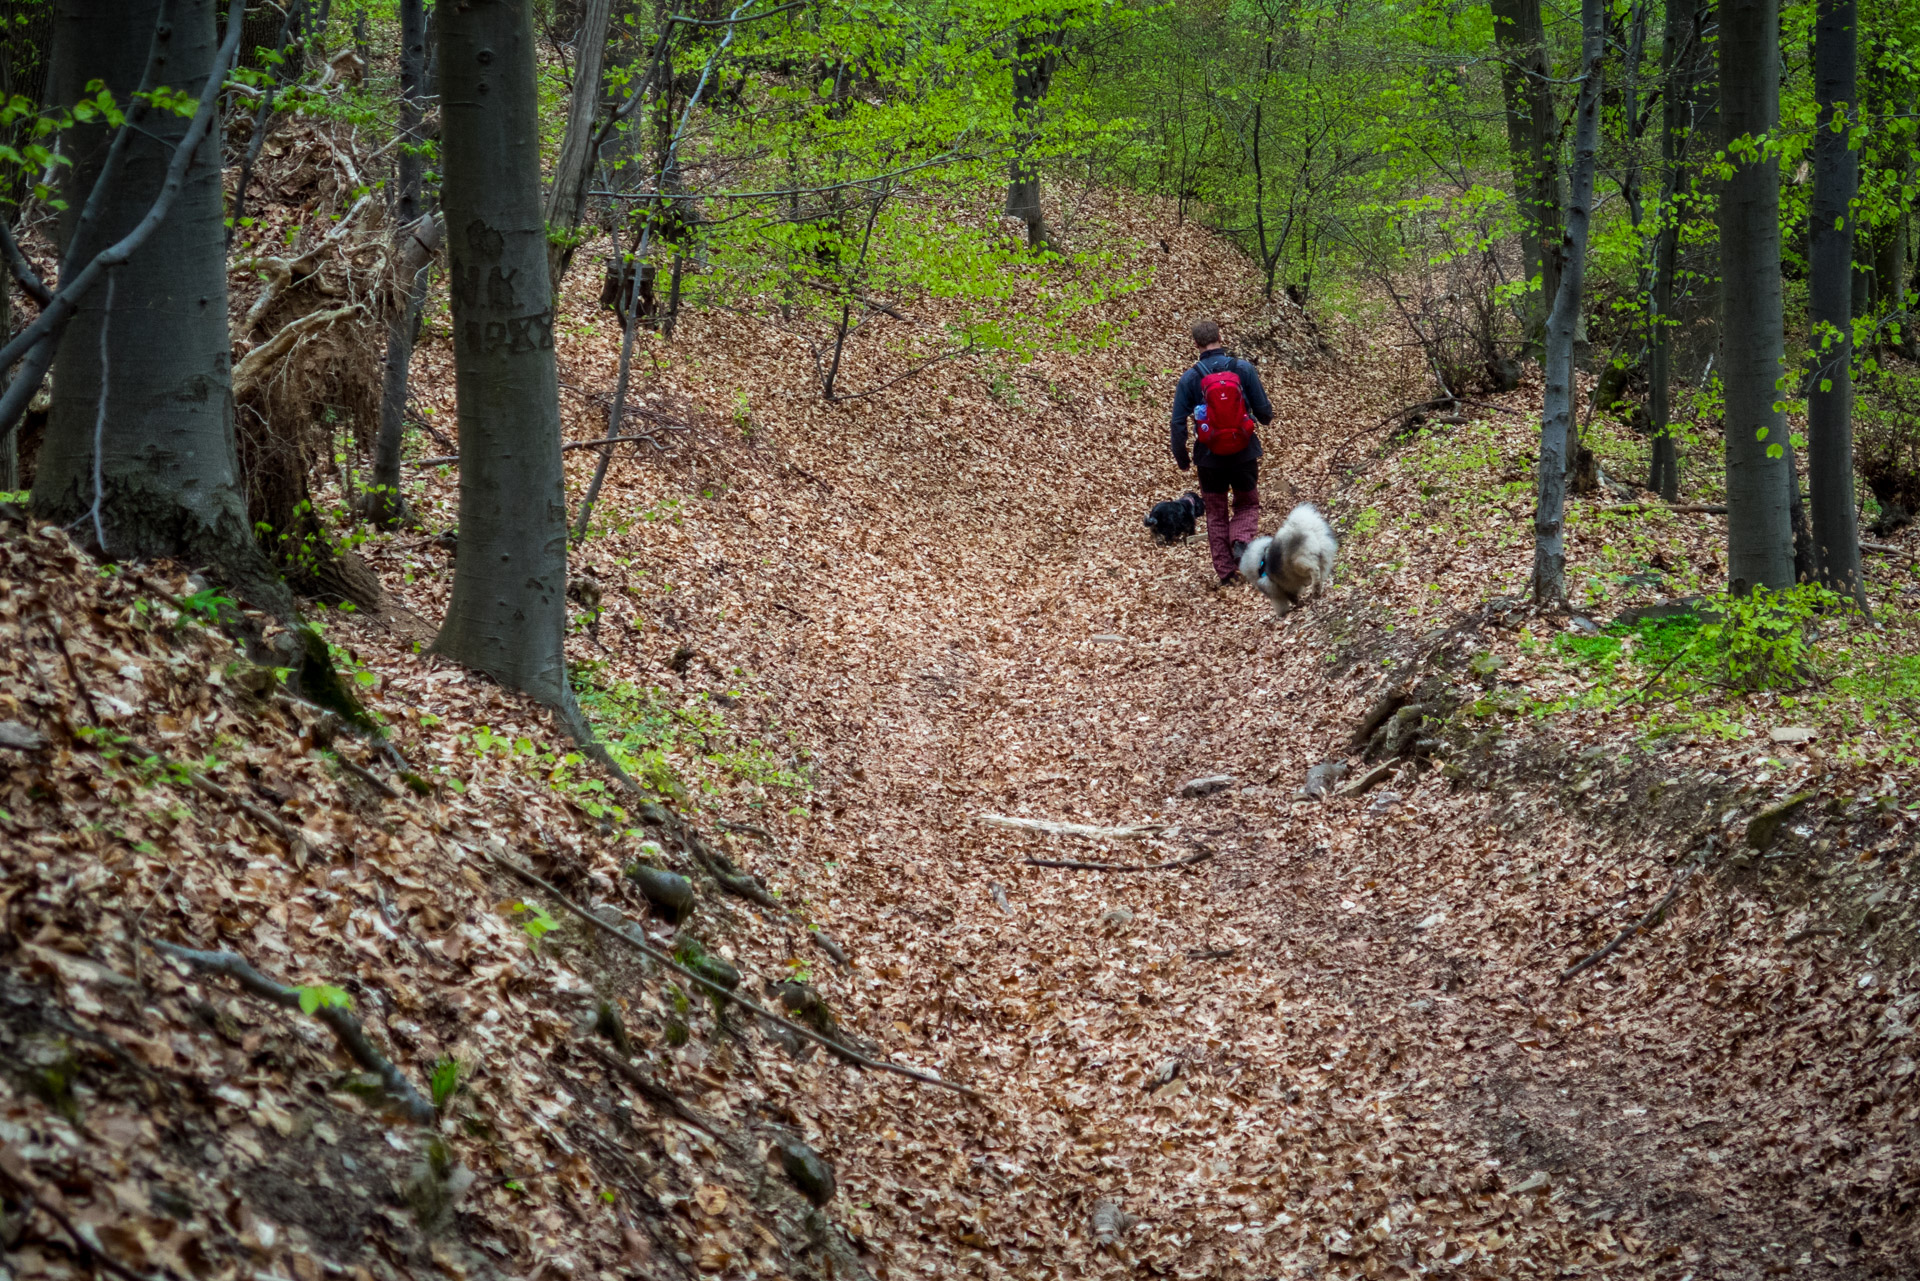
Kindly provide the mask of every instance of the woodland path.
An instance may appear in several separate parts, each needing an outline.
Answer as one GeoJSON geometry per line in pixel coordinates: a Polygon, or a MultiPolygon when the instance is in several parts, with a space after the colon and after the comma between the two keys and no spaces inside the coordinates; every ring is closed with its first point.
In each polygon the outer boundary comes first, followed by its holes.
{"type": "MultiPolygon", "coordinates": [[[[1424,781],[1383,812],[1368,799],[1308,807],[1291,801],[1308,764],[1343,753],[1357,713],[1350,693],[1329,688],[1333,651],[1314,609],[1279,623],[1249,588],[1212,589],[1202,540],[1163,550],[1138,525],[1148,502],[1177,493],[1154,401],[1132,413],[1134,428],[1013,472],[959,452],[932,464],[888,518],[912,532],[786,581],[809,620],[768,670],[807,668],[814,741],[830,743],[828,821],[816,825],[805,852],[831,869],[806,888],[879,974],[836,994],[927,1062],[990,1089],[1004,1104],[995,1125],[932,1098],[916,1115],[885,1114],[856,1139],[868,1168],[943,1170],[964,1149],[976,1200],[958,1214],[908,1190],[855,1219],[880,1238],[909,1229],[948,1237],[958,1265],[987,1243],[1015,1276],[1062,1255],[1089,1263],[1089,1211],[1106,1196],[1149,1221],[1132,1246],[1157,1271],[1208,1277],[1304,1276],[1309,1259],[1395,1241],[1382,1256],[1438,1276],[1612,1265],[1629,1275],[1745,1277],[1787,1260],[1816,1275],[1829,1264],[1789,1207],[1745,1203],[1691,1177],[1735,1118],[1713,1107],[1714,1083],[1598,1040],[1555,1055],[1581,1032],[1612,1032],[1610,1019],[1540,1004],[1539,987],[1566,958],[1538,953],[1523,970],[1445,926],[1488,890],[1449,869],[1451,852],[1483,842],[1493,799],[1424,781]],[[1056,841],[981,826],[983,812],[1115,825],[1153,818],[1172,826],[1145,844],[1056,841]],[[1128,874],[1030,868],[1026,856],[1154,863],[1205,850],[1212,860],[1183,870],[1128,874]],[[1209,798],[1177,799],[1183,780],[1232,773],[1236,785],[1209,798]],[[1177,1060],[1173,1083],[1148,1089],[1177,1060]]],[[[1264,527],[1329,487],[1315,441],[1269,432],[1264,527]]],[[[1279,387],[1280,421],[1310,419],[1338,375],[1320,371],[1279,387]]],[[[1572,831],[1534,830],[1514,848],[1574,848],[1572,831]]]]}

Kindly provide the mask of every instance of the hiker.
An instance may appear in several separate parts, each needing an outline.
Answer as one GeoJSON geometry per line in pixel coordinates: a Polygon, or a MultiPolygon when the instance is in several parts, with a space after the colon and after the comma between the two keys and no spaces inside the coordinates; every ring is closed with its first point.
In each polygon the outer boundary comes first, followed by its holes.
{"type": "Polygon", "coordinates": [[[1254,429],[1254,420],[1266,425],[1272,421],[1272,408],[1254,365],[1225,353],[1219,323],[1205,319],[1194,322],[1189,333],[1200,353],[1196,364],[1183,375],[1176,389],[1171,422],[1170,450],[1181,471],[1189,468],[1188,416],[1197,419],[1193,458],[1206,515],[1208,541],[1213,567],[1223,587],[1236,576],[1240,554],[1259,532],[1258,465],[1263,449],[1254,429]],[[1233,509],[1229,518],[1229,492],[1233,509]]]}

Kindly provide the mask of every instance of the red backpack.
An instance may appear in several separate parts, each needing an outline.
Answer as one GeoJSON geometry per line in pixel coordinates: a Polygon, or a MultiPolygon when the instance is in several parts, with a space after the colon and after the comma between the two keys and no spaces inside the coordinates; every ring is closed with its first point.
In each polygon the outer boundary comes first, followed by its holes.
{"type": "Polygon", "coordinates": [[[1246,410],[1241,382],[1230,363],[1220,371],[1209,373],[1202,370],[1201,389],[1206,408],[1205,419],[1198,424],[1197,439],[1215,456],[1231,456],[1244,450],[1252,443],[1253,423],[1246,410]]]}

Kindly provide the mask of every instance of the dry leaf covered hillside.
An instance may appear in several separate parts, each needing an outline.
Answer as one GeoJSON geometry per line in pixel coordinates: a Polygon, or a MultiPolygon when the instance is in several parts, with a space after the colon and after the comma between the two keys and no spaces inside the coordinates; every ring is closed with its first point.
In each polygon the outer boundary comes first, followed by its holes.
{"type": "MultiPolygon", "coordinates": [[[[1914,544],[1871,565],[1876,626],[1824,622],[1809,682],[1788,691],[1677,687],[1610,619],[1692,594],[1718,573],[1713,515],[1642,511],[1604,488],[1574,504],[1575,618],[1523,611],[1536,385],[1408,432],[1395,411],[1428,395],[1408,352],[1369,320],[1267,308],[1244,261],[1159,205],[1117,201],[1082,225],[1128,250],[1144,287],[1079,317],[1031,364],[955,358],[861,399],[823,403],[809,346],[768,317],[694,313],[636,364],[647,440],[621,446],[581,546],[569,653],[583,710],[648,797],[626,793],[529,703],[425,652],[450,584],[457,462],[415,468],[419,527],[360,547],[392,599],[386,612],[321,611],[335,664],[377,728],[357,727],[277,626],[232,618],[185,566],[100,567],[12,512],[0,523],[0,860],[5,1268],[14,1275],[601,1277],[1904,1277],[1918,1268],[1912,753],[1899,711],[1912,631],[1914,544]],[[1246,587],[1215,588],[1201,541],[1158,547],[1140,520],[1188,485],[1166,456],[1166,403],[1193,317],[1214,311],[1261,366],[1277,407],[1261,483],[1269,530],[1296,501],[1320,504],[1344,540],[1332,591],[1281,621],[1246,587]],[[1106,828],[1105,836],[1035,834],[1019,821],[1106,828]]],[[[557,335],[569,440],[603,435],[619,333],[577,273],[557,335]]],[[[933,302],[870,320],[849,347],[848,387],[875,386],[947,318],[933,302]]],[[[444,313],[422,342],[416,395],[457,449],[444,313]]],[[[1601,424],[1591,435],[1607,471],[1638,476],[1637,439],[1601,424]]],[[[595,458],[571,452],[568,487],[577,502],[595,458]]]]}

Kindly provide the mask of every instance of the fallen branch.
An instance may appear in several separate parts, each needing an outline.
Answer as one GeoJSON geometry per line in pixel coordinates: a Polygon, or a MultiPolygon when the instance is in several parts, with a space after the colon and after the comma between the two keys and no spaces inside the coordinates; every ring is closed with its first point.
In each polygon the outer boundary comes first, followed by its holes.
{"type": "Polygon", "coordinates": [[[43,1212],[59,1226],[73,1243],[81,1261],[96,1263],[123,1281],[150,1281],[147,1277],[124,1264],[84,1236],[64,1212],[38,1195],[25,1176],[24,1168],[18,1172],[0,1163],[0,1176],[29,1207],[43,1212]]]}
{"type": "Polygon", "coordinates": [[[355,303],[332,309],[310,313],[290,321],[275,332],[269,339],[253,348],[232,367],[231,380],[234,398],[240,398],[265,379],[269,368],[279,366],[289,351],[308,334],[365,309],[363,304],[355,303]]]}
{"type": "Polygon", "coordinates": [[[1729,509],[1723,504],[1702,503],[1672,504],[1635,502],[1611,506],[1603,510],[1615,514],[1635,514],[1645,511],[1664,511],[1676,514],[1698,514],[1725,515],[1729,509]]]}
{"type": "Polygon", "coordinates": [[[969,1087],[883,1060],[877,1060],[848,1049],[844,1044],[776,1014],[728,988],[678,963],[668,954],[624,930],[617,928],[581,907],[545,879],[502,856],[486,853],[485,857],[516,878],[543,891],[558,905],[591,925],[706,990],[826,1048],[830,1053],[861,1066],[904,1076],[915,1081],[948,1089],[986,1103],[987,1096],[969,1087]]]}
{"type": "MultiPolygon", "coordinates": [[[[665,446],[660,444],[653,436],[644,434],[630,434],[613,436],[593,440],[562,442],[561,452],[594,447],[600,447],[629,442],[643,442],[653,445],[659,452],[667,452],[665,446]]],[[[413,460],[409,465],[416,467],[424,467],[442,465],[455,465],[461,461],[458,454],[413,460]]]]}
{"type": "Polygon", "coordinates": [[[1894,545],[1862,540],[1859,544],[1862,551],[1888,555],[1920,555],[1920,552],[1912,552],[1894,545]]]}
{"type": "Polygon", "coordinates": [[[1147,822],[1118,827],[1110,827],[987,814],[979,815],[980,821],[991,826],[1046,835],[1078,836],[1096,839],[1135,840],[1156,834],[1166,829],[1167,824],[1147,822]]]}
{"type": "MultiPolygon", "coordinates": [[[[417,1092],[404,1075],[373,1045],[358,1020],[344,1007],[321,1004],[313,1015],[331,1030],[340,1044],[360,1067],[379,1076],[390,1095],[399,1102],[410,1120],[422,1124],[433,1124],[437,1114],[432,1104],[417,1092]]],[[[301,990],[277,983],[261,974],[237,953],[201,951],[149,938],[144,941],[157,951],[205,971],[226,975],[250,993],[287,1009],[302,1009],[301,990]]]]}
{"type": "Polygon", "coordinates": [[[624,1079],[652,1104],[674,1118],[716,1139],[721,1137],[714,1127],[669,1090],[640,1069],[595,1044],[584,1042],[579,1045],[604,1066],[624,1079]]]}
{"type": "Polygon", "coordinates": [[[1791,946],[1808,938],[1819,936],[1840,936],[1844,931],[1833,927],[1810,927],[1796,932],[1786,937],[1783,941],[1783,946],[1791,946]]]}
{"type": "Polygon", "coordinates": [[[1155,871],[1194,865],[1212,859],[1215,851],[1208,850],[1182,859],[1147,865],[1129,865],[1062,860],[1026,859],[1025,863],[1030,866],[1079,870],[1122,872],[1155,871]]]}
{"type": "Polygon", "coordinates": [[[1335,795],[1342,797],[1351,797],[1360,795],[1387,779],[1399,768],[1400,763],[1397,759],[1384,762],[1338,790],[1335,795]]]}
{"type": "Polygon", "coordinates": [[[1631,938],[1644,931],[1661,916],[1677,898],[1691,878],[1691,870],[1679,878],[1668,894],[1650,911],[1638,920],[1624,929],[1603,947],[1562,972],[1555,983],[1563,983],[1601,962],[1621,947],[1631,938]]]}

